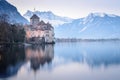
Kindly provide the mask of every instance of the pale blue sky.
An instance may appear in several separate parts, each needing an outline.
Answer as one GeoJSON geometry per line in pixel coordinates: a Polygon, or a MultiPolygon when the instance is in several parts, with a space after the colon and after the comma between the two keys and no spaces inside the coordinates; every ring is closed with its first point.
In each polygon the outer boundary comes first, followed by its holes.
{"type": "Polygon", "coordinates": [[[56,14],[60,16],[65,16],[73,18],[78,18],[86,16],[90,13],[93,12],[99,12],[120,15],[120,0],[7,0],[7,1],[16,6],[21,14],[23,14],[28,10],[32,10],[32,12],[35,7],[37,9],[35,10],[44,11],[51,11],[56,14]]]}

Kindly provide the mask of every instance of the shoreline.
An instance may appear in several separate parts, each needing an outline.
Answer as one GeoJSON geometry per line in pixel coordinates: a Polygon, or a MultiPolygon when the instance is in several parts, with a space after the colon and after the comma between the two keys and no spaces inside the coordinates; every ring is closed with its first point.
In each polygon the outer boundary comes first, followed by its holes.
{"type": "Polygon", "coordinates": [[[94,42],[107,41],[120,41],[120,39],[76,39],[72,38],[74,39],[61,38],[61,40],[59,37],[57,40],[56,38],[56,42],[94,42]]]}
{"type": "Polygon", "coordinates": [[[3,46],[11,46],[9,45],[15,46],[15,45],[19,46],[23,46],[36,45],[44,45],[51,44],[55,44],[55,42],[47,43],[36,43],[28,42],[30,43],[24,42],[12,43],[8,42],[10,43],[6,42],[0,42],[0,47],[3,46]]]}
{"type": "Polygon", "coordinates": [[[21,46],[35,45],[41,45],[54,44],[58,42],[101,42],[114,41],[120,41],[120,39],[56,39],[55,42],[49,43],[41,43],[43,44],[39,43],[34,43],[20,42],[16,43],[4,42],[0,42],[0,47],[5,45],[6,46],[14,45],[21,46]]]}

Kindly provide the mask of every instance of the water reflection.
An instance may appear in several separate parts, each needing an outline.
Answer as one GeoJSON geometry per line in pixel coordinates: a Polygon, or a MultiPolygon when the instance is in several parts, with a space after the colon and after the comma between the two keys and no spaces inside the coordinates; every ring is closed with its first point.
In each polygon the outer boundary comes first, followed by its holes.
{"type": "Polygon", "coordinates": [[[24,65],[28,62],[30,61],[30,65],[31,69],[33,69],[35,71],[39,69],[41,67],[39,66],[44,66],[46,64],[51,64],[52,60],[54,57],[54,45],[44,45],[36,46],[38,45],[34,46],[25,46],[27,47],[21,46],[14,46],[10,45],[12,46],[4,46],[0,48],[0,78],[5,78],[9,77],[8,78],[17,74],[20,69],[22,65],[24,65]]]}
{"type": "Polygon", "coordinates": [[[119,40],[118,42],[110,41],[112,42],[89,42],[69,43],[57,43],[54,45],[31,46],[24,46],[26,47],[20,46],[16,46],[6,47],[0,48],[0,78],[7,77],[8,79],[9,80],[27,80],[25,79],[34,80],[49,80],[47,79],[54,80],[119,80],[120,78],[120,76],[117,74],[120,74],[120,44],[119,40]],[[14,74],[17,77],[13,77],[14,74]]]}
{"type": "Polygon", "coordinates": [[[54,45],[44,45],[40,46],[36,45],[37,46],[32,46],[26,47],[25,51],[26,53],[26,57],[27,61],[30,61],[31,67],[34,71],[35,71],[41,67],[39,66],[44,66],[44,64],[48,63],[46,64],[50,64],[51,63],[54,56],[54,45]]]}
{"type": "Polygon", "coordinates": [[[60,59],[58,60],[61,60],[61,57],[63,61],[64,59],[64,63],[68,62],[72,62],[70,61],[75,62],[82,63],[86,64],[85,63],[90,67],[92,68],[93,67],[100,67],[102,66],[107,67],[111,65],[119,65],[120,63],[120,42],[85,42],[81,43],[58,43],[55,48],[56,51],[54,52],[57,52],[55,57],[60,59]]]}
{"type": "Polygon", "coordinates": [[[4,46],[0,48],[0,78],[4,78],[12,76],[16,74],[17,74],[18,71],[22,65],[25,58],[25,56],[24,47],[22,46],[12,46],[8,45],[10,46],[5,46],[4,48],[4,46]]]}

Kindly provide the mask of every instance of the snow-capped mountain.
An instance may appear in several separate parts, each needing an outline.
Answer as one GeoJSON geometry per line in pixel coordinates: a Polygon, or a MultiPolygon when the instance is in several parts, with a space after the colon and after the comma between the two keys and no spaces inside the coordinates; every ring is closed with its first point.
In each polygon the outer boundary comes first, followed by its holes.
{"type": "Polygon", "coordinates": [[[49,11],[47,12],[43,12],[37,11],[33,12],[31,11],[27,11],[24,15],[24,17],[23,18],[17,10],[17,8],[12,5],[5,0],[0,0],[0,15],[5,14],[7,14],[9,17],[11,22],[14,23],[27,23],[29,22],[25,19],[26,17],[29,21],[29,19],[33,14],[37,14],[40,18],[40,19],[46,21],[44,22],[49,22],[54,26],[55,32],[55,37],[58,38],[76,38],[93,39],[98,39],[115,38],[120,38],[120,16],[110,14],[102,13],[92,13],[90,14],[86,17],[77,19],[73,19],[65,17],[61,17],[56,15],[49,11]]]}
{"type": "Polygon", "coordinates": [[[61,17],[54,14],[50,11],[44,12],[37,11],[33,12],[29,10],[23,15],[27,20],[30,20],[30,17],[34,14],[35,14],[40,17],[40,19],[46,22],[49,22],[55,27],[65,23],[69,23],[72,22],[73,19],[65,17],[61,17]]]}
{"type": "Polygon", "coordinates": [[[29,22],[22,16],[21,15],[17,10],[17,8],[9,3],[5,0],[0,0],[0,15],[5,14],[9,16],[9,19],[11,23],[24,23],[24,24],[29,22]]]}
{"type": "Polygon", "coordinates": [[[111,38],[120,38],[120,16],[112,15],[113,14],[97,13],[92,13],[90,14],[86,17],[78,19],[75,20],[70,23],[67,23],[55,28],[55,33],[56,37],[61,38],[77,38],[92,39],[103,39],[104,37],[104,39],[108,38],[106,39],[111,38]]]}

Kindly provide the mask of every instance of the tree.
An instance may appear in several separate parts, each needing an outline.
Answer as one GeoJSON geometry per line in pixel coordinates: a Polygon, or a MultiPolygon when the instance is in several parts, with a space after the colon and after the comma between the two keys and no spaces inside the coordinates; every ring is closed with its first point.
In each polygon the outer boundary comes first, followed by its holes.
{"type": "Polygon", "coordinates": [[[9,20],[9,16],[6,14],[1,14],[0,17],[0,22],[7,22],[8,24],[9,20]]]}
{"type": "Polygon", "coordinates": [[[26,33],[25,32],[24,28],[20,25],[12,25],[12,30],[13,38],[14,42],[24,42],[26,33]]]}
{"type": "Polygon", "coordinates": [[[12,25],[8,22],[8,18],[7,15],[1,15],[0,18],[0,43],[7,43],[20,42],[24,42],[25,36],[25,32],[23,26],[18,24],[16,25],[17,24],[12,24],[12,25]]]}

